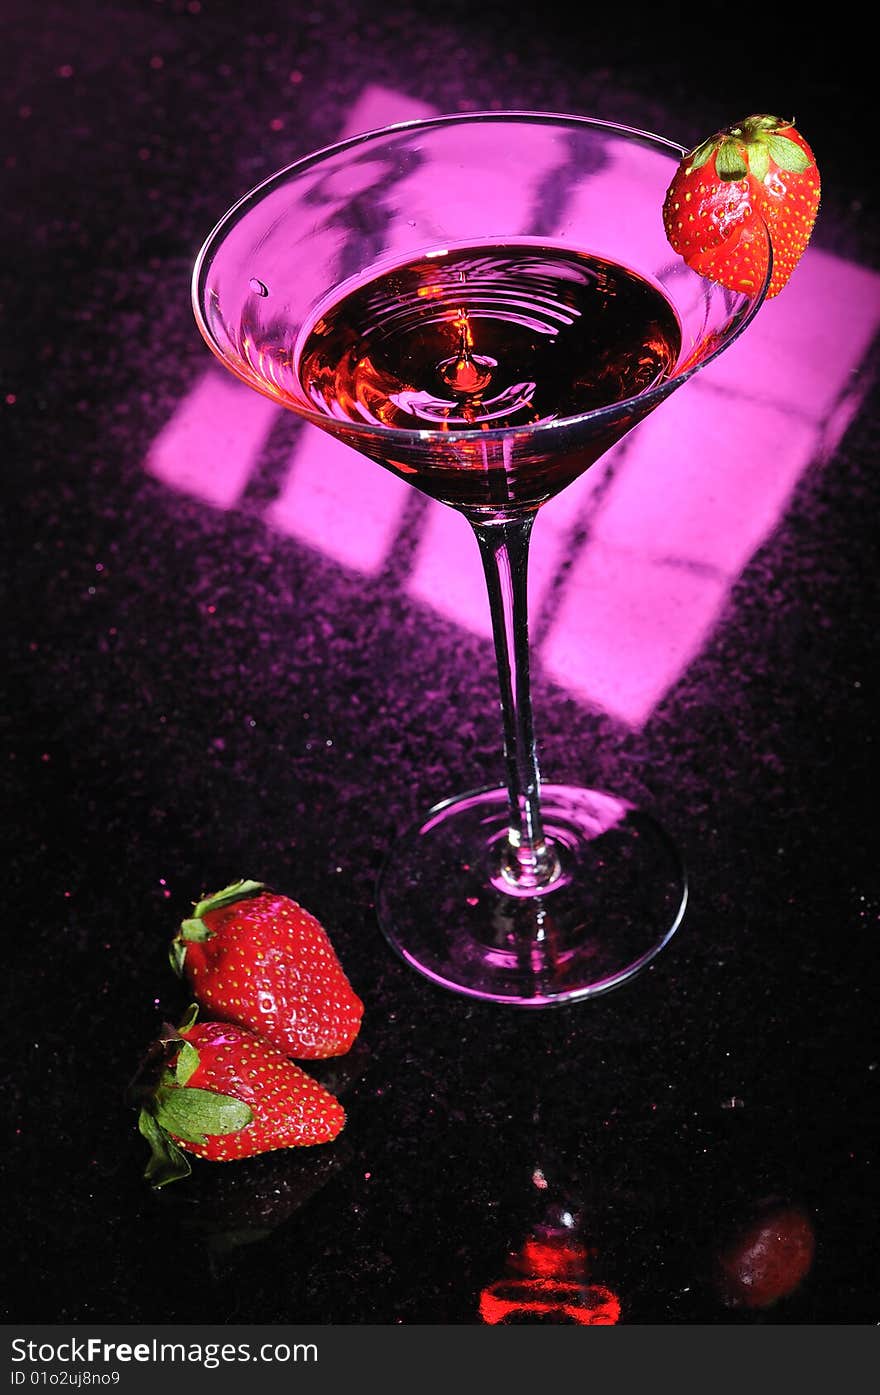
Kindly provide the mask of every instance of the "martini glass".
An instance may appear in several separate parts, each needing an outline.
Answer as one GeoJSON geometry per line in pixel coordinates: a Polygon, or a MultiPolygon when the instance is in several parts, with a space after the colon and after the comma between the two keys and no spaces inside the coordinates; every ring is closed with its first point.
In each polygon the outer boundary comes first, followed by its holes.
{"type": "Polygon", "coordinates": [[[193,273],[193,302],[198,325],[213,353],[240,379],[466,517],[475,534],[485,570],[497,662],[503,733],[502,783],[443,798],[401,835],[389,852],[376,889],[379,924],[396,952],[436,984],[475,997],[534,1009],[602,993],[632,977],[657,955],[681,923],[687,899],[687,876],[675,846],[651,813],[613,792],[540,781],[530,696],[527,589],[528,542],[538,510],[741,333],[760,307],[769,281],[769,243],[762,223],[748,234],[767,247],[768,276],[748,294],[726,290],[693,273],[668,246],[661,217],[664,194],[684,150],[649,133],[579,117],[544,113],[492,112],[405,122],[343,141],[281,170],[242,198],[208,236],[193,273]]]}

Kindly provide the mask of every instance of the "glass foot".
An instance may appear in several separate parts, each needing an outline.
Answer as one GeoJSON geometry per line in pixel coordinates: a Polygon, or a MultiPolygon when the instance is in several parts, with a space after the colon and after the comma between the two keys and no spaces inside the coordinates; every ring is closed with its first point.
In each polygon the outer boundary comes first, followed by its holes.
{"type": "Polygon", "coordinates": [[[657,955],[681,923],[687,900],[686,871],[673,844],[654,819],[627,801],[604,792],[560,785],[543,785],[541,806],[548,849],[554,854],[555,875],[546,887],[526,893],[510,883],[506,872],[508,800],[506,789],[476,790],[437,805],[395,843],[381,872],[377,892],[378,917],[384,934],[403,959],[428,978],[454,992],[522,1007],[543,1007],[604,993],[635,975],[657,955]]]}

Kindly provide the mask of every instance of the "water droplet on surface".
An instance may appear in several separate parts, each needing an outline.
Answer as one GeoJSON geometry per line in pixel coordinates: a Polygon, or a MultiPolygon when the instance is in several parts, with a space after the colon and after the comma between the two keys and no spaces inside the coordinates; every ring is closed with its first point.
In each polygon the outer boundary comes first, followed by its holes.
{"type": "Polygon", "coordinates": [[[262,281],[255,277],[252,277],[249,282],[250,291],[264,298],[270,294],[268,288],[262,281]]]}

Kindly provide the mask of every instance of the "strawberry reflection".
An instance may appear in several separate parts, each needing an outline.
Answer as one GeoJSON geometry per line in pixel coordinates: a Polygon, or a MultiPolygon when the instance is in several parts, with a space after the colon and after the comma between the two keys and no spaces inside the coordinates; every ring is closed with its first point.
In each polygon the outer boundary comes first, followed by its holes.
{"type": "MultiPolygon", "coordinates": [[[[541,1220],[525,1237],[519,1249],[508,1256],[505,1275],[483,1288],[479,1301],[479,1316],[486,1325],[556,1324],[561,1325],[616,1325],[621,1313],[620,1299],[610,1288],[590,1281],[595,1252],[587,1245],[581,1215],[569,1204],[554,1202],[548,1206],[541,1220]]],[[[548,1186],[542,1172],[536,1168],[532,1181],[540,1190],[548,1186]]]]}
{"type": "Polygon", "coordinates": [[[319,1149],[283,1150],[248,1160],[248,1168],[212,1166],[210,1173],[199,1171],[198,1196],[175,1193],[172,1187],[160,1199],[164,1210],[175,1213],[176,1224],[194,1239],[202,1242],[208,1255],[217,1258],[239,1249],[265,1240],[300,1211],[342,1167],[351,1155],[342,1137],[338,1142],[319,1149]]]}
{"type": "MultiPolygon", "coordinates": [[[[193,1185],[176,1184],[154,1195],[164,1219],[202,1242],[209,1256],[219,1258],[237,1249],[263,1241],[292,1218],[336,1175],[348,1165],[353,1153],[344,1129],[338,1140],[326,1145],[279,1150],[230,1164],[206,1163],[196,1157],[193,1162],[193,1185]]],[[[309,1073],[351,1110],[349,1095],[370,1060],[367,1046],[359,1039],[345,1057],[307,1063],[309,1073]]]]}
{"type": "Polygon", "coordinates": [[[769,1197],[756,1204],[725,1232],[715,1255],[714,1282],[716,1290],[726,1306],[733,1309],[764,1310],[789,1297],[801,1287],[812,1269],[816,1248],[816,1237],[813,1222],[806,1209],[799,1204],[780,1197],[769,1197]]]}

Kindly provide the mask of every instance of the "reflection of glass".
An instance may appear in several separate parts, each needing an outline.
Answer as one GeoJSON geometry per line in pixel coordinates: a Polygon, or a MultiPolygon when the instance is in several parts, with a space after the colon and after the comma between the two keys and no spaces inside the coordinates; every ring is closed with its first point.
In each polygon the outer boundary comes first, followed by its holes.
{"type": "MultiPolygon", "coordinates": [[[[613,1290],[592,1281],[591,1272],[594,1254],[585,1237],[582,1218],[572,1202],[549,1204],[518,1250],[508,1256],[505,1276],[483,1287],[479,1300],[479,1317],[487,1325],[519,1325],[532,1323],[594,1325],[616,1325],[621,1315],[621,1300],[613,1290]]],[[[533,1179],[540,1188],[548,1185],[539,1169],[533,1179]]]]}
{"type": "Polygon", "coordinates": [[[686,901],[685,874],[672,844],[652,818],[621,797],[578,787],[540,784],[529,691],[526,572],[530,533],[536,512],[744,328],[761,303],[767,282],[751,295],[729,293],[691,272],[669,252],[660,215],[664,193],[683,151],[658,137],[577,117],[493,112],[408,123],[353,138],[281,171],[238,202],[210,235],[195,266],[194,303],[199,326],[213,352],[241,379],[465,515],[476,533],[488,582],[503,712],[506,785],[444,800],[397,842],[381,875],[377,903],[383,930],[400,955],[431,979],[463,993],[528,1007],[604,992],[637,972],[664,946],[681,921],[686,901]]]}

